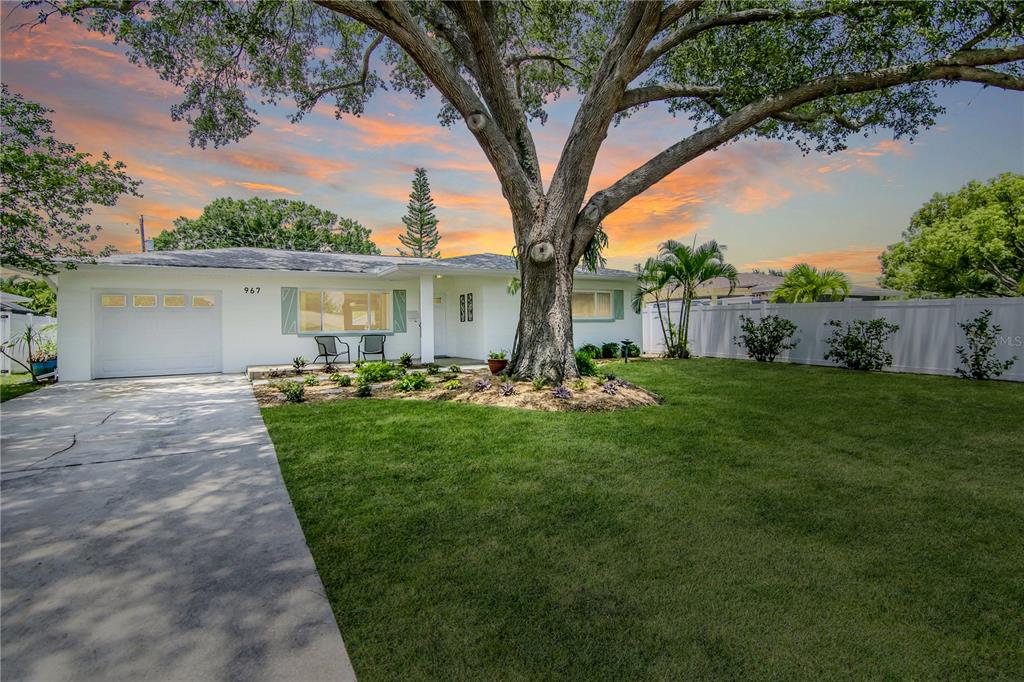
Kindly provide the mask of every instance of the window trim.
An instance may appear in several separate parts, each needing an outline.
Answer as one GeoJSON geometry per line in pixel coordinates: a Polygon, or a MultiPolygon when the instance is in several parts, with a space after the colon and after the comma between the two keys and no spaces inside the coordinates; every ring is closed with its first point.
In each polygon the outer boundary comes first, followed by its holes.
{"type": "Polygon", "coordinates": [[[100,293],[100,308],[128,308],[128,295],[119,293],[100,293]],[[120,297],[123,301],[117,305],[108,305],[103,301],[107,297],[120,297]]]}
{"type": "Polygon", "coordinates": [[[574,289],[572,296],[579,294],[592,294],[594,301],[594,309],[597,310],[597,294],[607,294],[609,298],[609,315],[605,316],[578,316],[573,312],[572,317],[573,321],[590,321],[603,322],[615,320],[615,309],[614,292],[611,290],[597,289],[599,290],[578,290],[574,289]]]}
{"type": "Polygon", "coordinates": [[[296,291],[295,303],[296,309],[296,334],[300,336],[326,335],[345,336],[364,335],[371,334],[394,335],[394,315],[393,290],[380,289],[336,288],[306,288],[298,287],[296,291]],[[324,296],[328,293],[355,294],[367,294],[367,327],[363,329],[336,330],[330,331],[324,329],[324,296]],[[320,293],[320,330],[302,330],[302,293],[316,293],[320,293]],[[387,307],[387,327],[380,329],[369,328],[369,297],[373,294],[384,295],[387,307]]]}
{"type": "Polygon", "coordinates": [[[218,308],[217,296],[213,294],[189,294],[188,296],[189,308],[196,310],[212,310],[218,308]],[[195,300],[200,297],[205,298],[209,298],[211,301],[211,305],[195,305],[195,300]]]}
{"type": "Polygon", "coordinates": [[[160,298],[157,294],[147,293],[133,293],[131,296],[131,307],[134,309],[155,309],[159,307],[160,302],[160,298]],[[142,297],[151,297],[153,301],[152,305],[139,305],[136,300],[142,297]]]}

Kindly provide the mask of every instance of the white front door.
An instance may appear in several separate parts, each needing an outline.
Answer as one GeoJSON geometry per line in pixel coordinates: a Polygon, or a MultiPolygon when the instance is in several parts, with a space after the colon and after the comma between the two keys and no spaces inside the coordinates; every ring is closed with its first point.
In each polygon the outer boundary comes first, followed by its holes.
{"type": "Polygon", "coordinates": [[[93,374],[95,378],[207,373],[220,372],[222,367],[221,334],[221,298],[218,292],[169,290],[153,291],[125,289],[97,292],[93,297],[94,313],[93,374]]]}
{"type": "Polygon", "coordinates": [[[435,356],[444,356],[448,355],[447,344],[447,330],[445,300],[444,296],[434,296],[434,352],[435,356]]]}

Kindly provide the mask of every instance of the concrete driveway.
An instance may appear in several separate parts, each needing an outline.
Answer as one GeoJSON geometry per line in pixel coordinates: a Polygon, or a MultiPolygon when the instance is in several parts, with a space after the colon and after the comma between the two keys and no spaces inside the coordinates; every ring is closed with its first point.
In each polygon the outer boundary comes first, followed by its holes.
{"type": "Polygon", "coordinates": [[[2,669],[4,680],[126,679],[193,680],[351,680],[355,676],[279,471],[275,452],[245,379],[219,375],[87,382],[52,386],[3,404],[0,426],[0,470],[2,558],[2,669]]]}

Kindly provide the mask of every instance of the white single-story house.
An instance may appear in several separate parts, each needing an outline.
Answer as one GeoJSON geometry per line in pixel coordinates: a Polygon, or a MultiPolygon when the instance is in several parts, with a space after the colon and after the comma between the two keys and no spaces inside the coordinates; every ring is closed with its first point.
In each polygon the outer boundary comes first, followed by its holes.
{"type": "MultiPolygon", "coordinates": [[[[61,381],[77,381],[97,378],[244,371],[248,366],[289,364],[296,355],[312,360],[317,353],[314,335],[333,335],[349,343],[354,361],[360,335],[383,333],[388,360],[407,352],[427,363],[446,357],[484,359],[490,351],[511,349],[518,320],[520,296],[507,293],[508,282],[518,274],[512,258],[491,253],[438,259],[288,251],[252,248],[221,249],[117,254],[58,273],[58,370],[61,381]]],[[[635,272],[604,269],[594,272],[576,272],[573,301],[575,345],[642,338],[642,322],[629,304],[635,289],[635,272]]]]}

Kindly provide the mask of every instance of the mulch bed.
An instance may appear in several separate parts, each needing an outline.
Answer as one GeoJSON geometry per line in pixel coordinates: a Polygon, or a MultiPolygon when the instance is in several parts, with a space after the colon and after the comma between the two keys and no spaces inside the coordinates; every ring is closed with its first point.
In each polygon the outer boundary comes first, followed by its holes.
{"type": "Polygon", "coordinates": [[[320,383],[305,386],[304,402],[318,402],[334,400],[385,398],[411,400],[448,401],[546,411],[578,411],[597,412],[660,404],[661,396],[623,380],[588,377],[565,384],[571,397],[561,398],[555,396],[553,387],[547,386],[537,389],[528,381],[509,381],[492,375],[486,370],[474,370],[456,374],[444,373],[426,376],[430,386],[418,391],[401,391],[396,388],[397,380],[373,384],[370,398],[356,397],[356,377],[352,374],[352,386],[341,387],[329,380],[327,373],[309,373],[277,379],[270,382],[258,381],[253,383],[253,392],[260,406],[265,407],[288,404],[275,382],[284,381],[301,381],[307,376],[316,376],[320,383]],[[446,389],[442,385],[451,379],[457,379],[460,385],[458,389],[446,389]],[[509,384],[514,388],[506,395],[509,384]]]}

